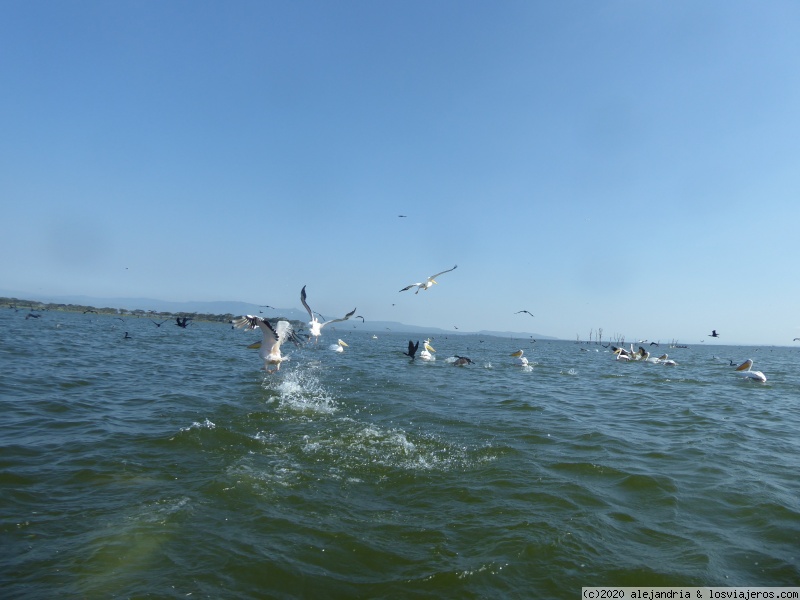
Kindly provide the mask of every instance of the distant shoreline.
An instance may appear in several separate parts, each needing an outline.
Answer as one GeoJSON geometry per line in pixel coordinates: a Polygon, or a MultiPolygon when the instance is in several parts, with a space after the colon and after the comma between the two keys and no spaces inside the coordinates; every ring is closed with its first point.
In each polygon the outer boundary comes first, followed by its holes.
{"type": "MultiPolygon", "coordinates": [[[[0,297],[0,305],[6,305],[9,309],[48,312],[66,312],[104,315],[137,317],[168,318],[187,317],[195,321],[229,323],[237,316],[230,313],[221,314],[180,311],[176,312],[106,307],[98,307],[90,305],[63,303],[47,302],[11,297],[0,297]]],[[[281,317],[268,319],[271,321],[283,319],[281,317]]],[[[285,319],[295,324],[296,320],[285,319]]]]}

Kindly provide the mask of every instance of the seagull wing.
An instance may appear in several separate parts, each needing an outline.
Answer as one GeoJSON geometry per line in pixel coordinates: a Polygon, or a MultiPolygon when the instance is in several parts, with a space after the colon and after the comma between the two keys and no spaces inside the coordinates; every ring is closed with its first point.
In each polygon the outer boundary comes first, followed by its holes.
{"type": "Polygon", "coordinates": [[[445,270],[429,277],[429,279],[434,279],[439,276],[445,273],[455,270],[457,267],[457,265],[454,265],[454,267],[450,269],[445,270]]]}
{"type": "Polygon", "coordinates": [[[301,295],[300,296],[301,302],[309,314],[310,317],[313,322],[314,318],[312,311],[307,303],[306,298],[306,286],[304,285],[301,291],[301,295]]]}
{"type": "Polygon", "coordinates": [[[420,287],[424,285],[422,282],[418,282],[409,285],[399,290],[400,292],[409,290],[410,289],[416,287],[420,287]]]}
{"type": "Polygon", "coordinates": [[[320,327],[324,327],[326,325],[330,323],[345,321],[352,317],[356,311],[358,309],[354,308],[353,310],[348,313],[342,318],[334,319],[326,321],[320,324],[320,327]]]}

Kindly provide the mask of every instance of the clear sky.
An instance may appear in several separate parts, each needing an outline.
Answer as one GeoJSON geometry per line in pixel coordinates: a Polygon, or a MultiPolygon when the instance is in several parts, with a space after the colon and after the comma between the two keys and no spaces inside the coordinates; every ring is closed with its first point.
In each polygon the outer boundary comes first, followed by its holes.
{"type": "Polygon", "coordinates": [[[144,297],[178,301],[233,300],[300,309],[299,291],[306,284],[312,307],[330,319],[354,308],[368,319],[447,328],[529,331],[573,340],[601,327],[604,337],[690,342],[792,345],[800,333],[800,2],[787,1],[409,1],[0,1],[0,288],[31,294],[144,297]],[[458,268],[418,295],[398,290],[456,264],[458,268]]]}

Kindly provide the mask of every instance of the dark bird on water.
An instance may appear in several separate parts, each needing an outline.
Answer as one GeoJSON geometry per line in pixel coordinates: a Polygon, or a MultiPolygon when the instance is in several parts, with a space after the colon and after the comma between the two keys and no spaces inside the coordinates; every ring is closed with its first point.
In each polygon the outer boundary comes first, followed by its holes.
{"type": "Polygon", "coordinates": [[[191,323],[188,322],[192,319],[189,317],[176,317],[176,325],[180,327],[185,328],[191,323]]]}
{"type": "Polygon", "coordinates": [[[719,337],[719,334],[715,331],[717,330],[712,330],[712,333],[708,335],[710,336],[708,337],[719,337]]]}
{"type": "Polygon", "coordinates": [[[417,341],[415,345],[411,340],[409,340],[408,345],[408,351],[402,353],[408,356],[413,360],[418,349],[419,345],[419,341],[417,341]]]}
{"type": "Polygon", "coordinates": [[[131,337],[127,331],[126,330],[124,337],[124,339],[132,339],[132,335],[131,337]]]}
{"type": "Polygon", "coordinates": [[[26,320],[30,318],[40,318],[41,316],[40,314],[36,314],[31,312],[29,312],[25,318],[26,320]]]}
{"type": "Polygon", "coordinates": [[[469,358],[456,355],[455,357],[456,359],[453,364],[457,366],[463,366],[469,364],[473,364],[473,361],[469,358]]]}
{"type": "Polygon", "coordinates": [[[526,313],[533,317],[536,317],[530,311],[526,310],[520,310],[522,311],[518,311],[515,313],[514,314],[526,313]]]}

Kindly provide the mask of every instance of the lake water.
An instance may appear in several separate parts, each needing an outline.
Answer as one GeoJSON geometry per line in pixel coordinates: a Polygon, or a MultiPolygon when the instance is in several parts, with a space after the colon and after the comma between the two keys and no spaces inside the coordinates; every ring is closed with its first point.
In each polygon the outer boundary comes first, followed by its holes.
{"type": "Polygon", "coordinates": [[[583,585],[800,586],[800,348],[696,345],[686,349],[658,348],[680,363],[676,366],[619,362],[602,346],[470,336],[435,336],[436,362],[428,363],[404,357],[409,335],[377,331],[378,339],[346,326],[325,329],[319,346],[283,347],[291,359],[276,373],[266,374],[256,351],[245,347],[261,334],[200,321],[183,330],[168,322],[158,329],[149,319],[48,312],[26,321],[24,311],[0,310],[0,575],[4,598],[382,598],[577,598],[583,585]],[[769,378],[766,384],[741,379],[729,364],[749,358],[769,378]],[[522,347],[534,365],[528,371],[512,364],[510,353],[522,347]],[[475,364],[459,368],[444,360],[455,354],[469,356],[475,364]],[[339,355],[327,349],[339,336],[350,345],[339,355]]]}

